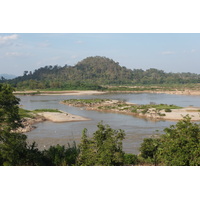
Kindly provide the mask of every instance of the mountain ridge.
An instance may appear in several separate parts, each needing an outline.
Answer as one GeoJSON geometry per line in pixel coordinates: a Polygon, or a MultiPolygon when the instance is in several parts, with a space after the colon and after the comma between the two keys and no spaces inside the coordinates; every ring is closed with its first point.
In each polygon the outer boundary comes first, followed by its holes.
{"type": "Polygon", "coordinates": [[[158,84],[179,83],[183,84],[188,83],[200,83],[200,75],[192,73],[167,73],[162,70],[151,68],[146,70],[138,69],[129,69],[123,66],[120,66],[119,63],[109,58],[100,56],[92,56],[84,59],[73,66],[66,65],[62,67],[57,65],[53,66],[50,65],[37,69],[33,72],[25,71],[23,76],[18,77],[9,81],[13,86],[20,88],[42,89],[49,88],[63,88],[61,89],[73,88],[74,86],[78,86],[78,88],[83,88],[87,85],[93,86],[106,85],[123,85],[127,84],[131,85],[138,84],[158,84]]]}

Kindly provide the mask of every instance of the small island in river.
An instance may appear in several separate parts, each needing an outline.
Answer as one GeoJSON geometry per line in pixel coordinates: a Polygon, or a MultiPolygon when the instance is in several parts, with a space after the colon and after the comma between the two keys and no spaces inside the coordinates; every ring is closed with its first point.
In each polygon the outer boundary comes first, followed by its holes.
{"type": "Polygon", "coordinates": [[[37,127],[34,126],[34,124],[45,121],[49,121],[57,123],[67,122],[80,121],[86,121],[91,119],[84,117],[76,115],[71,114],[66,112],[55,109],[38,109],[31,111],[20,108],[19,112],[22,118],[22,123],[23,127],[18,128],[17,132],[22,133],[29,132],[37,127]]]}
{"type": "Polygon", "coordinates": [[[70,100],[65,100],[60,103],[62,103],[71,106],[79,107],[83,107],[87,110],[92,110],[104,112],[110,112],[126,114],[145,118],[152,120],[169,120],[173,121],[173,120],[177,121],[182,119],[184,116],[188,115],[190,116],[192,121],[200,121],[200,108],[198,107],[185,107],[185,108],[173,105],[161,104],[153,104],[155,103],[144,105],[139,105],[122,101],[117,100],[103,99],[68,99],[70,100]]]}

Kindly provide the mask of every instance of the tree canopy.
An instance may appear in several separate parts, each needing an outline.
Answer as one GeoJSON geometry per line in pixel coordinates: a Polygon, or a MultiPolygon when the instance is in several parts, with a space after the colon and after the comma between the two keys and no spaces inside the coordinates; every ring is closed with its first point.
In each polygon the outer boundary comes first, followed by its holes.
{"type": "Polygon", "coordinates": [[[146,70],[138,69],[129,69],[123,66],[120,66],[118,62],[108,58],[99,56],[92,57],[88,57],[79,62],[74,66],[63,65],[63,67],[56,65],[52,66],[52,65],[47,66],[36,69],[34,72],[24,71],[24,75],[11,80],[0,80],[2,82],[8,82],[15,87],[23,89],[45,89],[49,88],[72,89],[102,89],[100,85],[113,85],[136,84],[173,84],[200,83],[200,75],[193,73],[167,73],[162,70],[151,68],[146,70]]]}
{"type": "Polygon", "coordinates": [[[141,153],[141,157],[147,160],[147,161],[156,165],[179,166],[200,166],[200,124],[194,123],[191,122],[191,118],[188,116],[186,116],[175,125],[170,126],[169,128],[164,128],[165,134],[159,137],[153,138],[148,138],[144,139],[144,141],[141,145],[140,149],[141,153]]]}

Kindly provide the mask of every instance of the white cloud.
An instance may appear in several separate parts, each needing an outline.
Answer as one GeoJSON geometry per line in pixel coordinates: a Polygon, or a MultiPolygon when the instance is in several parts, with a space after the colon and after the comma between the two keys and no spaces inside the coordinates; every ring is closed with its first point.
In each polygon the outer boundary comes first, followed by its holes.
{"type": "Polygon", "coordinates": [[[0,36],[0,44],[5,44],[13,40],[15,40],[19,37],[18,36],[17,34],[12,34],[14,35],[0,36]]]}
{"type": "Polygon", "coordinates": [[[26,53],[14,52],[7,52],[3,55],[6,57],[22,57],[20,56],[26,57],[32,55],[30,53],[26,53]]]}
{"type": "Polygon", "coordinates": [[[165,51],[160,54],[165,55],[171,55],[176,53],[172,51],[171,51],[165,51]]]}

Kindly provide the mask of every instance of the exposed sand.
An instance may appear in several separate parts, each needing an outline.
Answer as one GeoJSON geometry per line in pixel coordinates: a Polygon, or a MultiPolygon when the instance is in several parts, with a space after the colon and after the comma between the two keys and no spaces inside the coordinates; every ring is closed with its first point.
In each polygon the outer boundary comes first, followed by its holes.
{"type": "Polygon", "coordinates": [[[97,94],[114,93],[164,93],[168,94],[185,95],[200,95],[200,91],[198,90],[192,90],[186,89],[183,91],[178,90],[172,91],[161,90],[155,91],[150,90],[136,91],[115,91],[111,92],[105,91],[106,92],[100,91],[90,90],[86,91],[78,90],[74,90],[68,91],[70,90],[64,91],[38,91],[41,93],[37,93],[39,92],[35,90],[21,91],[16,91],[12,93],[17,94],[27,94],[34,95],[32,94],[39,95],[88,95],[97,94]]]}
{"type": "Polygon", "coordinates": [[[79,90],[75,91],[39,91],[41,92],[37,94],[38,91],[30,90],[32,91],[15,91],[14,94],[28,94],[26,95],[30,94],[31,95],[35,93],[35,95],[86,95],[99,94],[103,94],[107,92],[97,91],[90,91],[92,90],[84,91],[77,91],[79,90]]]}
{"type": "Polygon", "coordinates": [[[174,121],[181,120],[184,116],[189,115],[191,117],[191,121],[200,121],[200,108],[196,107],[184,107],[186,108],[178,109],[172,109],[172,112],[164,112],[164,111],[160,113],[164,113],[166,116],[161,117],[161,119],[170,120],[176,120],[174,121]]]}
{"type": "Polygon", "coordinates": [[[75,102],[60,102],[69,106],[82,107],[87,110],[91,110],[103,112],[108,112],[124,114],[128,115],[132,115],[137,117],[146,118],[150,120],[164,120],[177,121],[183,119],[184,116],[188,115],[191,117],[191,121],[200,121],[200,107],[187,107],[179,109],[171,109],[170,108],[171,112],[165,112],[165,110],[161,110],[159,111],[154,108],[150,108],[147,112],[143,113],[142,110],[138,112],[132,112],[131,105],[137,105],[129,102],[124,102],[125,106],[117,106],[117,104],[121,102],[118,100],[108,100],[110,101],[106,101],[98,103],[93,103],[75,102]],[[108,108],[101,108],[103,107],[107,107],[108,108]]]}
{"type": "Polygon", "coordinates": [[[37,114],[42,116],[47,120],[54,122],[61,122],[59,123],[65,122],[80,121],[86,121],[91,119],[83,117],[76,115],[75,115],[68,113],[64,112],[60,113],[56,112],[42,112],[37,114]]]}
{"type": "Polygon", "coordinates": [[[36,128],[35,124],[40,123],[46,121],[51,121],[55,123],[71,122],[76,121],[86,121],[91,119],[84,117],[83,117],[76,115],[75,115],[61,111],[61,113],[59,112],[45,112],[37,113],[37,115],[35,115],[35,118],[24,118],[22,121],[23,127],[18,128],[15,132],[20,133],[26,133],[31,131],[36,128]]]}

